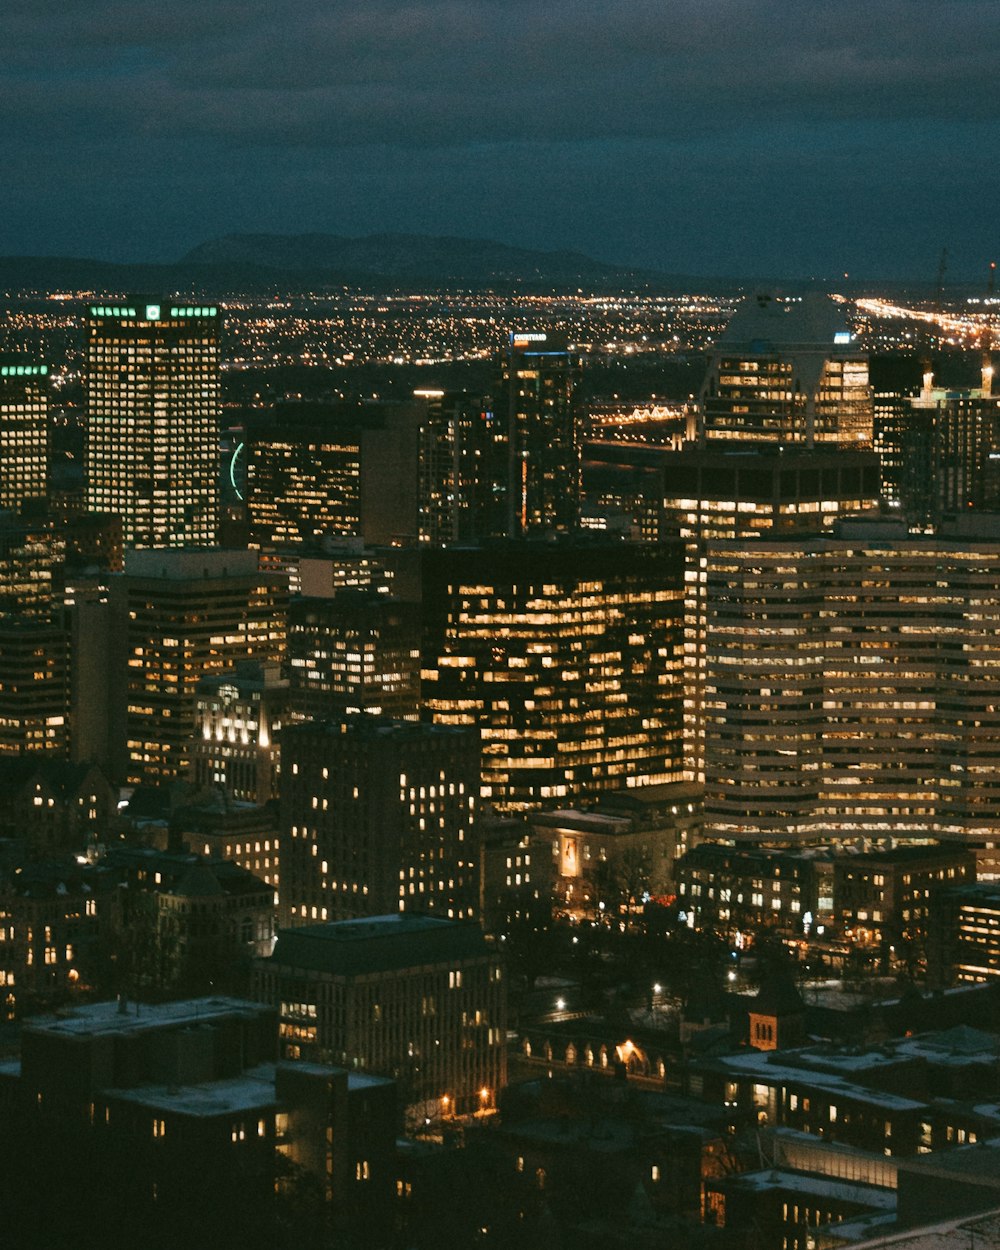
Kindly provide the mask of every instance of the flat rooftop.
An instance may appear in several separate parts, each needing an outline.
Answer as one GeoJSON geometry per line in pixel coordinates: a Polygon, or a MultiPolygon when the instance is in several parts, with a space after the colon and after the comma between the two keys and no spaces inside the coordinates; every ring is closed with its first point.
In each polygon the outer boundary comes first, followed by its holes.
{"type": "Polygon", "coordinates": [[[450,962],[485,956],[491,951],[478,924],[403,913],[280,930],[270,963],[343,976],[354,976],[450,962]]]}
{"type": "Polygon", "coordinates": [[[209,997],[150,1005],[127,1002],[123,1011],[115,1001],[90,1004],[74,1007],[70,1013],[40,1017],[26,1021],[23,1027],[26,1033],[44,1033],[52,1035],[79,1036],[126,1034],[150,1031],[172,1026],[206,1024],[232,1016],[250,1017],[271,1014],[273,1009],[257,1003],[227,997],[209,997]]]}

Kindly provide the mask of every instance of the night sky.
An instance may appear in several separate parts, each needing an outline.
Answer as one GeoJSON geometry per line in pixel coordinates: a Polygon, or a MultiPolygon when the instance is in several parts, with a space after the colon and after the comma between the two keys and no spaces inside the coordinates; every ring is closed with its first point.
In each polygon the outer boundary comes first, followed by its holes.
{"type": "Polygon", "coordinates": [[[704,274],[866,275],[933,280],[942,247],[950,249],[949,277],[976,279],[997,252],[1000,6],[995,0],[561,0],[295,0],[6,0],[0,61],[0,253],[171,260],[206,238],[234,231],[367,233],[393,231],[487,237],[530,247],[579,249],[601,259],[704,274]]]}

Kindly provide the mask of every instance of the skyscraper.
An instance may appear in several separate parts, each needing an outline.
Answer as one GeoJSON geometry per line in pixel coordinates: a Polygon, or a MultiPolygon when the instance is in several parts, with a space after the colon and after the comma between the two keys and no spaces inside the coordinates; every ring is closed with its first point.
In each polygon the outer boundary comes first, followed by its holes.
{"type": "Polygon", "coordinates": [[[507,483],[508,533],[512,537],[549,529],[568,530],[576,525],[579,488],[579,450],[577,445],[573,393],[580,360],[569,349],[563,336],[548,332],[512,332],[503,362],[503,382],[508,412],[507,483]]]}
{"type": "Polygon", "coordinates": [[[425,400],[428,407],[420,428],[419,467],[419,538],[427,543],[475,539],[505,533],[506,457],[507,421],[494,408],[490,397],[462,391],[424,390],[414,391],[415,397],[425,400]]]}
{"type": "Polygon", "coordinates": [[[171,781],[186,777],[191,763],[199,681],[224,673],[238,661],[281,662],[284,652],[288,594],[283,577],[258,571],[256,553],[243,551],[132,551],[126,559],[125,573],[114,580],[115,625],[123,636],[111,643],[116,672],[118,647],[125,649],[124,689],[116,700],[119,714],[124,711],[124,726],[112,726],[112,743],[125,743],[126,759],[114,761],[113,771],[137,783],[171,781]]]}
{"type": "Polygon", "coordinates": [[[95,512],[116,512],[122,516],[125,547],[211,546],[216,543],[218,503],[219,313],[215,306],[184,305],[135,299],[120,303],[91,305],[88,323],[86,377],[88,416],[88,508],[95,512]]]}
{"type": "Polygon", "coordinates": [[[866,356],[853,345],[853,336],[834,302],[820,294],[788,299],[761,292],[743,303],[711,354],[709,370],[702,389],[700,434],[703,441],[745,441],[813,446],[817,444],[869,445],[872,437],[872,405],[866,356]]]}
{"type": "Polygon", "coordinates": [[[247,423],[247,501],[253,543],[263,549],[297,547],[327,537],[361,537],[368,544],[387,543],[399,536],[413,537],[417,532],[417,443],[423,405],[416,403],[325,403],[287,402],[254,412],[247,423]]]}
{"type": "Polygon", "coordinates": [[[707,554],[705,693],[705,830],[718,838],[792,842],[823,837],[952,837],[978,845],[995,861],[1000,792],[997,780],[1000,691],[998,661],[1000,533],[969,517],[964,525],[935,538],[907,536],[904,524],[875,520],[843,520],[833,536],[717,543],[707,554]]]}
{"type": "Polygon", "coordinates": [[[48,365],[19,355],[0,355],[0,510],[19,510],[27,500],[41,498],[47,495],[48,449],[47,407],[48,403],[48,365]]]}
{"type": "Polygon", "coordinates": [[[419,600],[422,636],[422,715],[440,725],[477,726],[483,742],[483,796],[502,810],[530,810],[548,803],[627,787],[643,787],[682,778],[683,551],[676,540],[654,546],[596,541],[502,543],[400,552],[396,586],[399,597],[419,600]]]}
{"type": "Polygon", "coordinates": [[[289,604],[288,661],[291,712],[298,719],[327,717],[362,712],[402,719],[417,720],[420,680],[419,624],[414,606],[375,590],[345,589],[331,597],[296,597],[289,604]]]}

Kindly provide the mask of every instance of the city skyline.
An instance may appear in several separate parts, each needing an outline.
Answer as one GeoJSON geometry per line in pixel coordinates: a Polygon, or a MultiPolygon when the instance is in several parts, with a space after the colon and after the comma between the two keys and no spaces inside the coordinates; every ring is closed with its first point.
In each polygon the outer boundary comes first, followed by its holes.
{"type": "Polygon", "coordinates": [[[942,247],[949,248],[949,277],[971,281],[983,271],[996,241],[988,207],[997,193],[997,175],[985,157],[998,120],[987,58],[1000,17],[983,5],[916,2],[879,6],[737,6],[716,0],[666,9],[638,0],[616,7],[571,0],[543,7],[525,0],[503,17],[487,4],[404,6],[392,0],[357,11],[344,3],[298,7],[175,4],[167,14],[143,2],[123,9],[106,0],[83,7],[14,3],[0,73],[5,125],[0,148],[6,172],[0,254],[92,255],[113,260],[171,260],[211,236],[237,231],[407,232],[489,238],[529,247],[578,249],[602,260],[675,272],[832,278],[844,273],[932,282],[942,247]],[[973,170],[978,194],[954,196],[973,170]]]}

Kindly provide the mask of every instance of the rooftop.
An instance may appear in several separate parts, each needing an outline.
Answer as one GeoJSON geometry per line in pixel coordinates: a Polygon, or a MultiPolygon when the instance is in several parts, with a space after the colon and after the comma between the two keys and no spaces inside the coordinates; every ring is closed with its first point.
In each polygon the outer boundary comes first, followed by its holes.
{"type": "Polygon", "coordinates": [[[819,1177],[784,1169],[769,1169],[763,1171],[744,1173],[732,1178],[727,1184],[760,1191],[770,1189],[800,1193],[855,1204],[885,1211],[895,1210],[896,1204],[896,1191],[824,1177],[819,1177]]]}
{"type": "Polygon", "coordinates": [[[403,914],[351,920],[279,930],[276,946],[270,962],[299,969],[325,972],[338,976],[356,976],[483,957],[490,951],[479,925],[410,914],[403,914]]]}
{"type": "Polygon", "coordinates": [[[24,1032],[69,1036],[125,1035],[187,1025],[202,1025],[233,1016],[248,1017],[273,1014],[272,1009],[253,1002],[219,996],[193,999],[152,1005],[129,1002],[121,1010],[118,1002],[112,1001],[75,1006],[70,1013],[33,1017],[24,1023],[24,1032]]]}
{"type": "Polygon", "coordinates": [[[1000,1244],[1000,1209],[982,1214],[955,1217],[941,1222],[904,1232],[892,1233],[856,1244],[856,1250],[966,1250],[990,1247],[1000,1244]]]}
{"type": "Polygon", "coordinates": [[[112,1091],[115,1100],[149,1108],[156,1111],[200,1118],[209,1118],[261,1112],[274,1108],[276,1103],[273,1065],[264,1065],[259,1069],[250,1069],[240,1077],[213,1081],[192,1085],[150,1085],[112,1091]]]}
{"type": "Polygon", "coordinates": [[[833,355],[835,346],[842,351],[850,351],[853,337],[840,308],[826,295],[812,294],[790,299],[762,291],[745,299],[738,307],[726,330],[718,341],[718,348],[726,352],[735,348],[748,349],[752,354],[779,353],[784,349],[815,350],[822,349],[833,355]]]}

